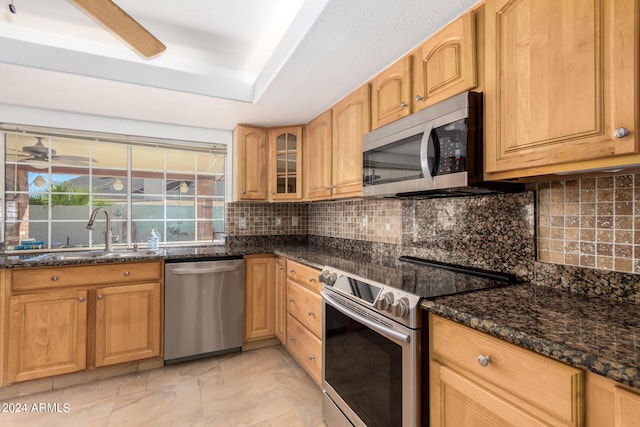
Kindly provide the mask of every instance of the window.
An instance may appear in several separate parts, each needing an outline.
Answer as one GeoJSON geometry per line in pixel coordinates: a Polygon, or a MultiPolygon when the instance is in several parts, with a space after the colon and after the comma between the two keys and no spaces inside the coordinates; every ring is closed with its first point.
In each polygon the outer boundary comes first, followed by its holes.
{"type": "Polygon", "coordinates": [[[104,247],[106,216],[99,212],[94,230],[85,229],[92,210],[102,206],[110,213],[114,246],[128,246],[134,243],[145,244],[152,228],[159,232],[161,243],[190,242],[210,242],[224,233],[225,171],[226,148],[222,146],[188,145],[128,141],[122,142],[104,138],[70,137],[6,132],[4,136],[5,211],[4,224],[4,242],[7,250],[44,248],[51,249],[78,247],[83,248],[104,247]]]}

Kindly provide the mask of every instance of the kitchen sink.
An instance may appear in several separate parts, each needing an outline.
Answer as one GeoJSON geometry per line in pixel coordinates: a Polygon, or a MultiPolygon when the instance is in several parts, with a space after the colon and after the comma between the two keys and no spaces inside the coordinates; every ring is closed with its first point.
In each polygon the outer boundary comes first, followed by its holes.
{"type": "Polygon", "coordinates": [[[89,260],[94,259],[123,259],[158,255],[159,251],[149,250],[140,250],[136,251],[132,250],[121,250],[117,251],[111,251],[107,252],[103,251],[76,252],[62,253],[49,253],[35,256],[24,260],[30,262],[63,261],[89,260]]]}

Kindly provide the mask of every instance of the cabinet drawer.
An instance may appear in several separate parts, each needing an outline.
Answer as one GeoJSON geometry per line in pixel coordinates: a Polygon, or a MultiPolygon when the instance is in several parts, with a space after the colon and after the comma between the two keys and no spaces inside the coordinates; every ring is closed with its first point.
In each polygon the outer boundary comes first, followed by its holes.
{"type": "Polygon", "coordinates": [[[314,335],[293,317],[289,313],[287,321],[287,348],[314,380],[319,384],[321,383],[322,361],[322,341],[314,335]]]}
{"type": "Polygon", "coordinates": [[[320,295],[291,280],[287,280],[287,311],[314,334],[320,338],[322,335],[322,301],[320,295]]]}
{"type": "Polygon", "coordinates": [[[442,318],[432,315],[430,319],[431,323],[431,358],[446,365],[455,365],[494,385],[527,403],[542,410],[569,425],[573,425],[580,418],[582,401],[581,396],[583,389],[583,374],[580,370],[524,349],[442,318]],[[490,357],[489,363],[483,367],[477,359],[481,355],[490,357]]]}
{"type": "Polygon", "coordinates": [[[162,276],[162,262],[146,262],[144,263],[115,263],[95,265],[67,266],[24,269],[13,269],[10,274],[11,290],[15,292],[43,289],[53,289],[77,286],[88,286],[105,284],[138,282],[145,281],[158,281],[162,276]]]}
{"type": "Polygon", "coordinates": [[[322,287],[318,280],[318,278],[320,271],[293,261],[287,260],[287,277],[292,280],[304,285],[319,293],[322,287]]]}

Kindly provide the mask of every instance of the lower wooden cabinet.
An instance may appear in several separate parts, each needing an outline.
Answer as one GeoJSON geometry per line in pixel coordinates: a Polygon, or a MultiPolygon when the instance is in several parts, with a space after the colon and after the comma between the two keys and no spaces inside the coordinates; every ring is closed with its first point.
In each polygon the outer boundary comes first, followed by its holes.
{"type": "Polygon", "coordinates": [[[524,426],[582,426],[584,422],[584,373],[580,370],[434,315],[430,315],[430,418],[432,426],[499,426],[503,425],[524,426]]]}
{"type": "Polygon", "coordinates": [[[150,262],[146,263],[130,263],[90,266],[76,266],[24,269],[16,269],[8,273],[7,292],[9,305],[5,384],[80,371],[87,369],[148,358],[162,356],[163,262],[150,262]]]}
{"type": "Polygon", "coordinates": [[[617,427],[627,427],[640,426],[640,392],[633,390],[605,377],[589,372],[586,376],[586,427],[612,426],[617,427]]]}
{"type": "Polygon", "coordinates": [[[275,337],[275,256],[271,255],[254,255],[245,257],[245,297],[244,316],[245,320],[244,331],[244,341],[248,342],[275,337]]]}
{"type": "Polygon", "coordinates": [[[9,310],[9,333],[6,382],[10,383],[63,374],[84,370],[86,366],[87,340],[87,317],[88,311],[87,290],[68,290],[10,297],[9,310]]]}
{"type": "Polygon", "coordinates": [[[104,366],[152,357],[160,355],[161,320],[160,303],[161,291],[159,283],[146,283],[133,285],[105,287],[97,289],[96,303],[95,366],[104,366]]]}
{"type": "Polygon", "coordinates": [[[287,343],[286,336],[286,317],[287,313],[286,300],[286,281],[287,277],[286,266],[287,261],[283,258],[276,258],[275,277],[275,335],[280,341],[282,345],[286,347],[287,343]]]}
{"type": "Polygon", "coordinates": [[[322,342],[320,338],[316,336],[290,314],[288,314],[287,323],[287,334],[289,341],[287,348],[290,353],[298,360],[303,367],[316,383],[320,384],[322,379],[322,342]]]}

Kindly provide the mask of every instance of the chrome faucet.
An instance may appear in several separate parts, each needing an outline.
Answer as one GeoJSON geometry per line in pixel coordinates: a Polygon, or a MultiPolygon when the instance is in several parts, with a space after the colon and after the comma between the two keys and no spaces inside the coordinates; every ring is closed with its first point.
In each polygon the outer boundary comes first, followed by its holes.
{"type": "Polygon", "coordinates": [[[112,252],[112,235],[111,220],[109,212],[105,208],[101,207],[96,207],[92,212],[90,216],[88,224],[86,226],[87,229],[92,230],[94,227],[95,220],[97,215],[99,211],[103,211],[106,216],[106,221],[105,244],[105,252],[112,252]]]}

